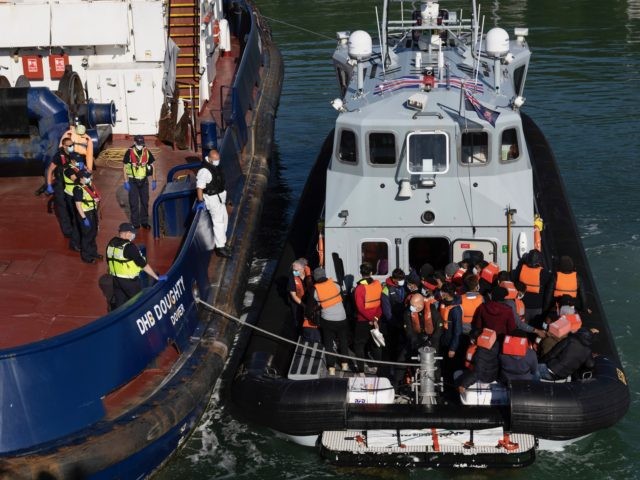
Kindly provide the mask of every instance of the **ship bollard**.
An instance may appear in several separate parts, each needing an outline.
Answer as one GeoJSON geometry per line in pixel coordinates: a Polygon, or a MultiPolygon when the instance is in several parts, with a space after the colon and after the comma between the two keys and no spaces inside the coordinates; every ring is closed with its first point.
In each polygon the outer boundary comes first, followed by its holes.
{"type": "Polygon", "coordinates": [[[436,402],[435,378],[436,364],[436,350],[432,347],[426,346],[418,349],[420,360],[420,374],[419,385],[420,383],[419,398],[421,404],[435,404],[436,402]]]}

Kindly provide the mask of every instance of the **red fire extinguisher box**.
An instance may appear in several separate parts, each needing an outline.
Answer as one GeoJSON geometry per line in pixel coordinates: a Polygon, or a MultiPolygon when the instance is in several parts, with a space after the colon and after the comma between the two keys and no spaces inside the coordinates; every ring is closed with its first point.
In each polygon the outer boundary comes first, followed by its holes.
{"type": "Polygon", "coordinates": [[[50,76],[52,80],[55,79],[59,79],[63,77],[65,70],[65,66],[69,64],[69,59],[67,54],[63,54],[61,55],[49,55],[49,60],[50,76]]]}
{"type": "Polygon", "coordinates": [[[41,56],[35,55],[26,55],[22,57],[23,69],[25,77],[30,80],[44,80],[44,74],[41,56]]]}

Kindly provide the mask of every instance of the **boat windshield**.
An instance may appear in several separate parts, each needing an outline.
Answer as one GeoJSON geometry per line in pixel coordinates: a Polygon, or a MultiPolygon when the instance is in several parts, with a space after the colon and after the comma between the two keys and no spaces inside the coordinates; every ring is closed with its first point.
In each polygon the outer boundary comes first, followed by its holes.
{"type": "Polygon", "coordinates": [[[407,166],[409,173],[414,174],[440,174],[448,172],[449,162],[449,143],[447,135],[442,132],[411,132],[407,138],[407,155],[408,159],[407,166]]]}

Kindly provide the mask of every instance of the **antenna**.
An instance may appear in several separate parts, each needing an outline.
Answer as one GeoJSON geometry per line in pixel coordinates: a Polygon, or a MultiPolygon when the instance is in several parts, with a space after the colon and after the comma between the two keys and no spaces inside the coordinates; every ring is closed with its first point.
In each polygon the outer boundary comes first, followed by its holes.
{"type": "Polygon", "coordinates": [[[383,38],[381,32],[381,25],[379,21],[378,9],[375,5],[376,20],[378,32],[380,50],[381,56],[381,60],[383,72],[383,76],[386,77],[385,66],[385,55],[383,43],[383,38]]]}
{"type": "Polygon", "coordinates": [[[482,27],[478,43],[478,48],[477,52],[476,65],[474,76],[474,86],[477,85],[477,80],[479,71],[480,55],[482,42],[482,38],[484,30],[484,18],[483,16],[482,23],[482,27]]]}
{"type": "Polygon", "coordinates": [[[382,57],[383,75],[386,77],[385,67],[388,56],[388,24],[388,0],[384,0],[383,8],[382,27],[382,49],[381,53],[382,57]]]}

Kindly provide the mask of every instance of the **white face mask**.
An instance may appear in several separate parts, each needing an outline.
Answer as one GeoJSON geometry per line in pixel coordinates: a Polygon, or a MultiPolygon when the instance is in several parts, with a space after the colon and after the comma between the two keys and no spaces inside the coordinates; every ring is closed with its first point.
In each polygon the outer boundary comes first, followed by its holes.
{"type": "Polygon", "coordinates": [[[417,313],[418,311],[418,310],[415,306],[411,305],[410,306],[410,311],[413,313],[417,313]]]}
{"type": "Polygon", "coordinates": [[[210,163],[214,166],[219,166],[220,162],[220,160],[212,160],[210,163]]]}
{"type": "Polygon", "coordinates": [[[135,233],[131,233],[131,237],[130,240],[132,243],[135,239],[136,238],[136,234],[135,233]]]}
{"type": "Polygon", "coordinates": [[[398,280],[397,282],[398,286],[404,286],[405,282],[404,280],[398,280]]]}
{"type": "Polygon", "coordinates": [[[135,146],[136,150],[141,151],[143,147],[144,146],[140,145],[136,144],[135,146]]]}

